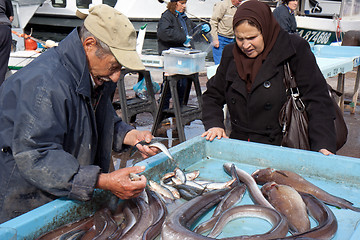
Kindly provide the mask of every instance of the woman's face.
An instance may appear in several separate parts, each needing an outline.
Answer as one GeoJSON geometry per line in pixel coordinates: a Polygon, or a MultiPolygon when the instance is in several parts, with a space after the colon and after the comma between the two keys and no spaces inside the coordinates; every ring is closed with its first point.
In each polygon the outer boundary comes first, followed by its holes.
{"type": "Polygon", "coordinates": [[[293,11],[295,11],[296,10],[298,5],[298,1],[296,0],[291,0],[290,2],[289,0],[288,7],[293,11]]]}
{"type": "Polygon", "coordinates": [[[178,1],[176,2],[176,6],[175,10],[181,13],[183,13],[185,11],[186,7],[186,1],[178,1]]]}
{"type": "Polygon", "coordinates": [[[263,36],[259,30],[254,26],[250,25],[247,21],[245,21],[241,23],[236,27],[235,28],[235,34],[236,42],[238,46],[244,54],[250,58],[254,58],[258,56],[264,49],[264,43],[263,36]]]}

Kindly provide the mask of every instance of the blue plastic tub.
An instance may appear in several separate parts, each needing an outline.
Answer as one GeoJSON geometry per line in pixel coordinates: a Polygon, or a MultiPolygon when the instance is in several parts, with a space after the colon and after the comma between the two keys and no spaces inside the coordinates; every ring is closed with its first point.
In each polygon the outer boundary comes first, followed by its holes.
{"type": "MultiPolygon", "coordinates": [[[[250,174],[257,169],[269,167],[293,171],[330,193],[344,198],[354,203],[355,206],[360,206],[360,159],[340,156],[325,156],[319,153],[261,144],[228,139],[215,140],[211,143],[200,137],[196,137],[170,149],[171,153],[178,162],[180,167],[186,171],[200,170],[200,179],[224,182],[231,178],[224,172],[222,165],[227,162],[233,162],[238,167],[246,171],[250,174]]],[[[67,222],[71,222],[89,215],[101,207],[107,200],[108,194],[100,191],[92,202],[83,203],[66,200],[56,200],[19,217],[0,225],[0,227],[12,227],[17,229],[18,239],[32,239],[67,222]]],[[[333,239],[360,239],[360,228],[357,224],[360,220],[360,213],[349,210],[330,207],[338,221],[338,231],[333,239]]],[[[259,219],[237,219],[226,226],[223,232],[219,237],[234,236],[249,234],[257,234],[267,230],[271,227],[266,221],[259,219]]],[[[160,153],[139,163],[138,165],[145,165],[147,178],[157,181],[165,173],[173,170],[175,166],[164,154],[160,153]]],[[[253,204],[247,192],[240,204],[253,204]]],[[[202,218],[207,219],[211,214],[211,212],[202,218]]],[[[312,227],[316,223],[312,221],[312,227]]]]}

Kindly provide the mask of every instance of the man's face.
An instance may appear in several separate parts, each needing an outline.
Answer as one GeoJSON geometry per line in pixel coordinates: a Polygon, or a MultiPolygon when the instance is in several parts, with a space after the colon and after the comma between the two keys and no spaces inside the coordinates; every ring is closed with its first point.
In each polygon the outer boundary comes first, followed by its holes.
{"type": "Polygon", "coordinates": [[[98,45],[97,47],[95,38],[95,44],[87,42],[87,40],[84,41],[84,47],[86,54],[88,62],[89,71],[92,76],[96,86],[100,86],[106,81],[111,81],[116,82],[119,80],[122,66],[118,62],[115,57],[111,54],[104,54],[101,56],[95,52],[98,50],[98,45]]]}

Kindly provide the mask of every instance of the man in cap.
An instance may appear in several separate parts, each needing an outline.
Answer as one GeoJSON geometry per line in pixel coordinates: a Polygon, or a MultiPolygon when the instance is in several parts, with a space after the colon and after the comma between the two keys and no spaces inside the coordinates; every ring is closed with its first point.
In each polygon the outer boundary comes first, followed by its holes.
{"type": "Polygon", "coordinates": [[[136,32],[127,17],[107,5],[97,5],[90,9],[83,25],[72,32],[56,47],[48,50],[31,63],[6,80],[0,89],[0,222],[6,221],[60,197],[85,201],[91,199],[95,188],[109,190],[122,200],[138,196],[146,185],[146,176],[141,176],[140,180],[131,181],[129,173],[141,173],[145,167],[131,167],[109,172],[111,164],[111,151],[121,151],[128,145],[136,145],[144,157],[156,154],[155,150],[137,143],[143,140],[149,142],[153,137],[149,131],[139,131],[121,121],[112,107],[111,96],[114,92],[122,67],[138,70],[144,69],[140,59],[136,52],[136,32]]]}

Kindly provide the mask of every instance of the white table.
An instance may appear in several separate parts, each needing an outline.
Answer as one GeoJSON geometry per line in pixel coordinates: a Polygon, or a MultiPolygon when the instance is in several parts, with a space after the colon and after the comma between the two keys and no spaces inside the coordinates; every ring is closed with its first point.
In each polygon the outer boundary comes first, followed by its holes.
{"type": "MultiPolygon", "coordinates": [[[[317,59],[320,58],[328,58],[330,63],[332,58],[334,63],[338,62],[341,66],[341,61],[348,61],[352,63],[352,68],[357,67],[357,72],[356,79],[354,85],[354,91],[352,96],[352,100],[350,104],[350,112],[355,114],[359,91],[360,71],[360,47],[354,46],[334,46],[320,45],[316,45],[311,47],[317,59]]],[[[339,72],[338,77],[337,90],[343,93],[343,94],[340,98],[340,109],[344,110],[344,93],[345,73],[347,72],[344,67],[344,72],[339,72]]]]}

